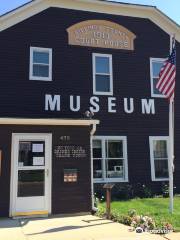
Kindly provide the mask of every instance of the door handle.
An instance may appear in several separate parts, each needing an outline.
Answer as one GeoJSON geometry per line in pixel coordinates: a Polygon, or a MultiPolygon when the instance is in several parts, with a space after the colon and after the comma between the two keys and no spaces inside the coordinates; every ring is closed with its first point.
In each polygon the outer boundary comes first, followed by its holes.
{"type": "Polygon", "coordinates": [[[46,169],[46,175],[48,178],[49,174],[49,169],[46,169]]]}

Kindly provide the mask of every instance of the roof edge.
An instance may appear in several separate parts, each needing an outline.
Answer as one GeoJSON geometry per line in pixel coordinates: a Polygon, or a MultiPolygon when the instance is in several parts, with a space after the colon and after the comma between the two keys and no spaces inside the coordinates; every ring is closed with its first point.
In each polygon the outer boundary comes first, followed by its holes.
{"type": "Polygon", "coordinates": [[[103,13],[108,14],[125,16],[141,18],[149,19],[157,25],[162,29],[169,34],[175,33],[177,41],[180,42],[180,25],[175,22],[160,10],[154,6],[141,5],[137,4],[119,3],[111,1],[89,0],[32,0],[31,1],[19,7],[14,10],[0,16],[0,31],[2,31],[44,10],[50,7],[56,7],[69,9],[86,11],[103,13]]]}
{"type": "MultiPolygon", "coordinates": [[[[108,3],[120,5],[132,6],[143,7],[156,8],[156,6],[154,5],[138,4],[132,3],[116,2],[114,1],[100,0],[96,0],[96,2],[99,1],[105,3],[105,2],[108,3]]],[[[19,9],[23,8],[23,7],[28,5],[36,1],[37,0],[30,0],[30,1],[19,6],[15,8],[0,15],[0,18],[5,16],[13,12],[18,10],[19,9]]],[[[85,0],[87,1],[89,0],[85,0]]],[[[91,1],[92,3],[92,0],[91,1]]]]}

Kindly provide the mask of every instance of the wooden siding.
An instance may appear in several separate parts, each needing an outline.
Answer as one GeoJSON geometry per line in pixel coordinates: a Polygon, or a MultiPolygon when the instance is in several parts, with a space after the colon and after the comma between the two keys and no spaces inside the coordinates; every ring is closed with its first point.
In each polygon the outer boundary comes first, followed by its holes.
{"type": "MultiPolygon", "coordinates": [[[[0,117],[59,118],[83,118],[83,113],[89,108],[89,98],[93,95],[92,64],[92,53],[99,53],[112,54],[113,62],[114,96],[117,98],[117,113],[108,113],[107,108],[107,96],[99,96],[100,100],[100,112],[95,114],[95,118],[100,120],[100,124],[97,129],[96,135],[127,136],[128,152],[128,165],[129,179],[130,183],[141,182],[149,185],[155,189],[160,189],[162,182],[152,182],[151,178],[149,144],[149,136],[168,136],[168,102],[164,99],[155,98],[156,115],[143,115],[141,112],[141,98],[151,98],[150,79],[150,57],[164,58],[169,51],[169,36],[156,25],[147,19],[119,16],[81,11],[52,8],[50,8],[0,33],[0,54],[1,58],[0,77],[0,117]],[[66,29],[77,22],[94,19],[113,21],[125,27],[134,33],[137,37],[135,41],[135,51],[130,51],[74,46],[69,46],[66,29]],[[53,82],[33,81],[29,81],[29,46],[53,48],[53,82]],[[61,95],[61,102],[62,110],[59,112],[46,112],[44,109],[45,99],[45,94],[57,94],[61,95]],[[69,110],[69,95],[81,95],[81,110],[75,113],[69,110]],[[135,111],[131,114],[126,114],[123,109],[123,98],[133,97],[135,102],[135,111]]],[[[11,131],[20,131],[49,132],[54,131],[54,139],[56,139],[56,128],[48,127],[18,127],[0,127],[0,146],[5,154],[5,160],[3,160],[3,175],[0,179],[0,186],[3,191],[5,198],[0,198],[0,211],[3,215],[7,215],[9,205],[10,157],[11,131]]],[[[66,209],[63,203],[68,202],[68,194],[65,184],[62,191],[64,198],[59,195],[59,182],[62,175],[56,176],[57,169],[62,167],[61,163],[57,162],[54,169],[55,173],[53,177],[53,213],[64,211],[72,212],[77,208],[72,204],[81,202],[82,209],[89,208],[90,204],[85,202],[82,195],[70,196],[74,198],[66,209]]],[[[180,150],[179,146],[180,130],[179,124],[180,120],[180,85],[179,81],[180,75],[180,44],[177,42],[177,79],[175,111],[175,185],[180,193],[180,188],[179,184],[180,180],[180,150]]],[[[82,182],[84,178],[83,188],[76,187],[77,192],[83,192],[90,183],[90,179],[82,174],[82,182]]],[[[82,131],[77,127],[72,130],[79,139],[78,131],[82,131]]],[[[90,168],[90,164],[87,159],[87,166],[83,166],[89,174],[90,168]]],[[[80,141],[87,141],[87,137],[80,137],[80,141]]],[[[69,132],[69,128],[64,128],[64,132],[69,132]]]]}
{"type": "Polygon", "coordinates": [[[52,214],[86,212],[91,212],[91,173],[90,152],[89,127],[61,127],[43,126],[45,127],[37,126],[0,126],[0,131],[1,135],[0,140],[0,148],[2,151],[2,174],[0,177],[0,187],[1,191],[0,204],[0,217],[7,216],[9,215],[10,193],[11,150],[11,139],[12,133],[52,133],[52,214]],[[56,158],[54,153],[55,145],[64,145],[78,145],[82,146],[86,150],[87,156],[84,158],[56,158]],[[63,172],[67,168],[74,168],[78,170],[78,179],[77,183],[64,183],[63,172]],[[70,136],[71,140],[66,143],[61,143],[60,138],[62,136],[70,136]]]}

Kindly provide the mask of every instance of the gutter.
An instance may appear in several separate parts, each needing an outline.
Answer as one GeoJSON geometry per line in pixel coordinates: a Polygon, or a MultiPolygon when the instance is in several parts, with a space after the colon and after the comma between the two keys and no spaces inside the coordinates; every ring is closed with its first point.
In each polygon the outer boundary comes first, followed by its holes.
{"type": "Polygon", "coordinates": [[[90,146],[91,162],[91,200],[92,208],[92,212],[96,212],[97,210],[96,206],[95,208],[94,194],[94,190],[93,175],[93,148],[92,150],[93,142],[93,135],[94,135],[96,131],[97,125],[98,123],[99,125],[100,121],[97,122],[92,124],[92,130],[90,132],[90,146]]]}

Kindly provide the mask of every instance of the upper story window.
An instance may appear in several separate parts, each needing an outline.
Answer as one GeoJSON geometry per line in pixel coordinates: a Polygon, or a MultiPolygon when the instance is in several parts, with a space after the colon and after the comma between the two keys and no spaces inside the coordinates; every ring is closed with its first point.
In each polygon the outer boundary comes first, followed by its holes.
{"type": "Polygon", "coordinates": [[[112,55],[102,54],[93,53],[93,94],[98,95],[113,95],[113,83],[112,64],[112,55]]]}
{"type": "Polygon", "coordinates": [[[30,64],[29,79],[32,80],[53,81],[52,80],[52,49],[47,48],[31,47],[30,48],[30,64]]]}
{"type": "Polygon", "coordinates": [[[157,81],[158,83],[159,75],[160,71],[163,64],[165,60],[166,59],[160,58],[150,58],[150,70],[151,86],[151,96],[153,97],[157,97],[164,98],[165,96],[161,93],[159,91],[156,87],[157,81]]]}
{"type": "Polygon", "coordinates": [[[151,171],[152,181],[161,181],[168,180],[168,158],[168,137],[160,136],[162,137],[157,136],[155,137],[150,137],[150,151],[151,167],[151,171]]]}
{"type": "Polygon", "coordinates": [[[121,137],[115,136],[117,137],[109,136],[95,136],[93,139],[93,173],[94,181],[97,182],[123,182],[128,181],[127,156],[127,142],[126,137],[121,137]]]}

